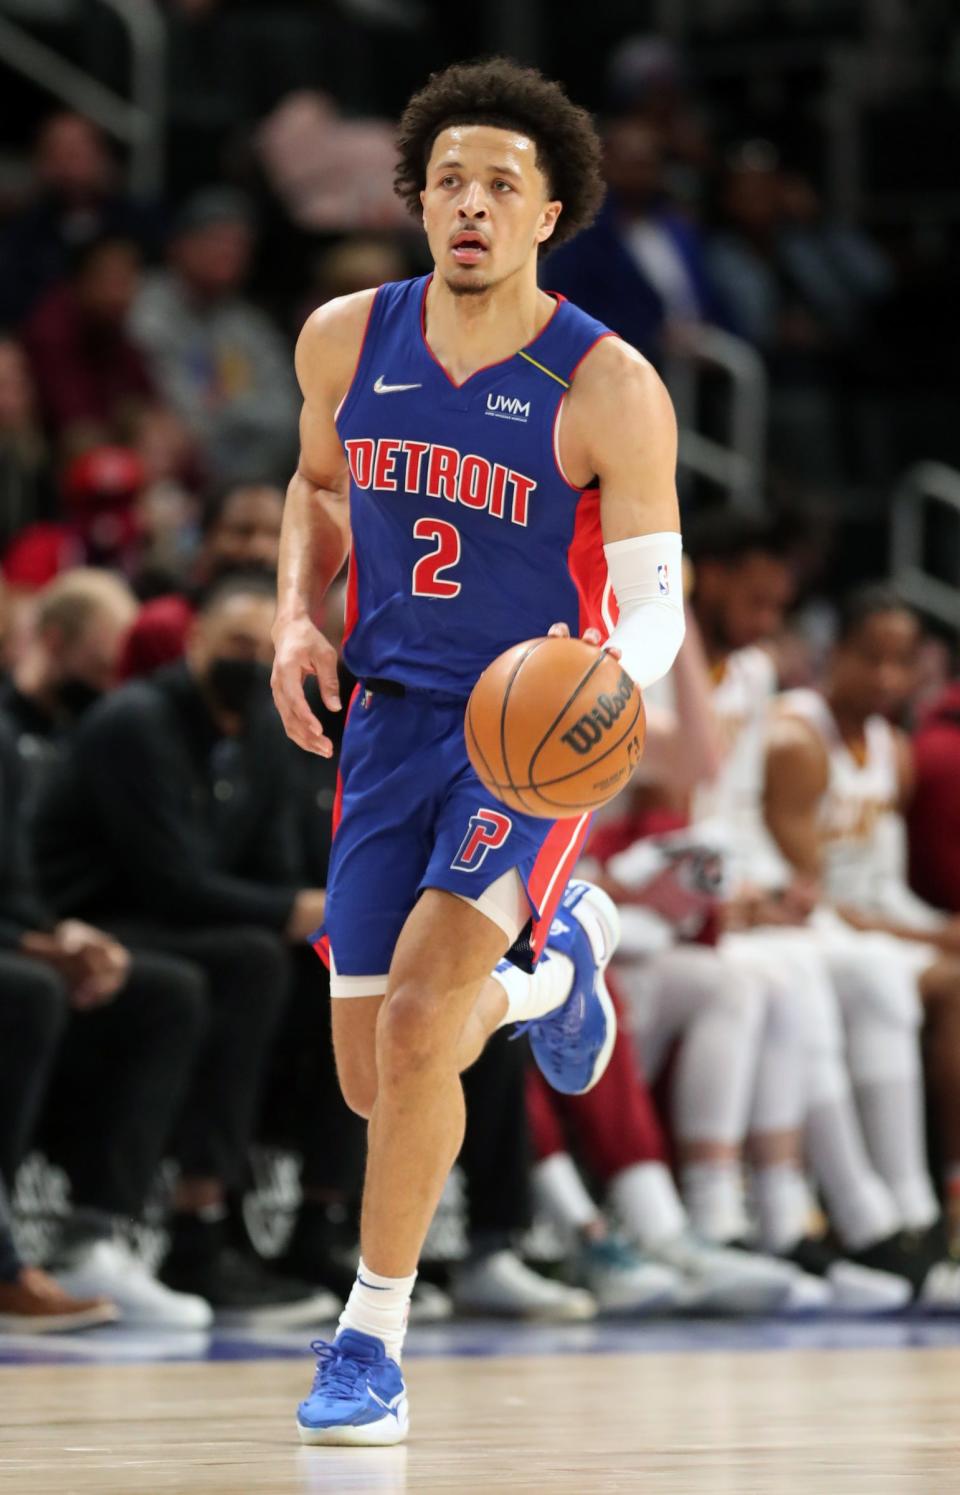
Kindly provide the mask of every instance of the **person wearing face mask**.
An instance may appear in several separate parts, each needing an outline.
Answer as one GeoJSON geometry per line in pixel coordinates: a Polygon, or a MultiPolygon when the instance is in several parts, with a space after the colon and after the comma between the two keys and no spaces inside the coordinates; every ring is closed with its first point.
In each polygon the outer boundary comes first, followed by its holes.
{"type": "Polygon", "coordinates": [[[134,951],[152,948],[187,960],[202,974],[208,1027],[174,1140],[180,1174],[173,1199],[171,1246],[161,1274],[169,1286],[201,1295],[218,1311],[261,1323],[296,1326],[327,1320],[338,1300],[294,1278],[273,1275],[251,1252],[231,1244],[226,1200],[241,1185],[272,1043],[288,1002],[292,978],[291,947],[317,928],[323,917],[324,891],[303,885],[293,821],[289,748],[272,707],[268,684],[275,596],[271,581],[260,574],[228,577],[210,590],[190,626],[184,659],[119,688],[84,715],[37,809],[35,846],[46,894],[58,915],[94,919],[134,951]]]}
{"type": "Polygon", "coordinates": [[[9,678],[0,689],[0,708],[15,730],[20,757],[31,765],[31,776],[62,751],[62,745],[86,709],[115,683],[121,645],[137,614],[137,603],[128,585],[115,574],[91,568],[76,568],[59,576],[42,588],[35,598],[26,638],[9,678]]]}

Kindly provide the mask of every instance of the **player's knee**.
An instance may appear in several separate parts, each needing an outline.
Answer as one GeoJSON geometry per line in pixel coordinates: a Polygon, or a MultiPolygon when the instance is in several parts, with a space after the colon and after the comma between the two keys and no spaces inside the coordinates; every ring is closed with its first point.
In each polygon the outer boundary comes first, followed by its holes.
{"type": "Polygon", "coordinates": [[[401,985],[391,993],[380,1014],[377,1033],[377,1071],[381,1083],[390,1084],[412,1078],[434,1067],[449,1047],[451,1064],[456,1062],[456,1047],[443,1025],[437,1023],[437,1009],[428,990],[421,987],[401,985]]]}
{"type": "MultiPolygon", "coordinates": [[[[781,1048],[795,1047],[800,1050],[806,1046],[812,1020],[804,1010],[801,996],[792,990],[789,985],[776,981],[769,981],[764,992],[764,1008],[763,1031],[765,1040],[781,1048]]],[[[821,1034],[821,1047],[829,1043],[829,1035],[825,1041],[821,1034]]],[[[839,1047],[839,1029],[836,1033],[836,1043],[839,1047]]]]}
{"type": "Polygon", "coordinates": [[[953,1020],[960,1015],[960,961],[951,958],[938,960],[922,973],[919,984],[921,994],[928,1016],[953,1020]]]}
{"type": "Polygon", "coordinates": [[[860,958],[846,969],[836,984],[845,1025],[852,1027],[859,1023],[880,1023],[904,1029],[918,1029],[922,1017],[919,988],[916,976],[910,968],[896,959],[879,955],[860,958]]]}
{"type": "Polygon", "coordinates": [[[719,958],[708,1001],[704,1005],[704,1012],[720,1013],[743,1033],[744,1039],[757,1030],[764,1020],[765,1006],[763,985],[752,973],[744,969],[734,961],[719,958]]]}

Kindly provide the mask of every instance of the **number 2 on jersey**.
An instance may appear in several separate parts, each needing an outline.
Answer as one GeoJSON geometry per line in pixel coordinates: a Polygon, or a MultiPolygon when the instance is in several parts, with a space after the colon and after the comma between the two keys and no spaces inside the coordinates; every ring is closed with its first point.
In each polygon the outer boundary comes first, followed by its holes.
{"type": "Polygon", "coordinates": [[[429,517],[416,520],[413,529],[414,538],[420,540],[430,540],[435,542],[435,548],[418,560],[414,566],[412,576],[412,591],[415,596],[446,598],[456,597],[462,591],[460,582],[443,577],[441,573],[449,570],[459,562],[461,555],[461,537],[456,527],[450,522],[429,517]]]}

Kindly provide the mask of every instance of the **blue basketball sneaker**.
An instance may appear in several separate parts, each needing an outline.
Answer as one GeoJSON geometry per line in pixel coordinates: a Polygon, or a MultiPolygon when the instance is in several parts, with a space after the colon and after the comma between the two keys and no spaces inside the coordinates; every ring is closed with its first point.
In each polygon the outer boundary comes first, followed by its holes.
{"type": "Polygon", "coordinates": [[[381,1339],[347,1328],[338,1334],[334,1342],[315,1341],[310,1346],[319,1358],[311,1394],[299,1405],[297,1419],[301,1442],[312,1445],[392,1445],[405,1440],[409,1427],[407,1392],[399,1364],[387,1356],[381,1339]]]}
{"type": "Polygon", "coordinates": [[[552,1087],[562,1093],[579,1094],[590,1090],[601,1078],[609,1062],[616,1038],[616,1014],[604,980],[605,970],[620,939],[620,919],[615,905],[608,895],[586,881],[570,881],[549,931],[545,959],[552,953],[568,956],[574,966],[571,991],[564,1004],[542,1017],[518,1025],[516,1032],[527,1032],[535,1061],[552,1087]]]}

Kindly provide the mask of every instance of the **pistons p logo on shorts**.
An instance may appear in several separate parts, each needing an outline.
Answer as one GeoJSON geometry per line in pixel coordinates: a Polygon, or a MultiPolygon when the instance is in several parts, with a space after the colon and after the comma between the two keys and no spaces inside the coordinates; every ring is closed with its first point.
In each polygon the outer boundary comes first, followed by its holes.
{"type": "Polygon", "coordinates": [[[452,870],[466,872],[476,872],[482,865],[488,852],[500,848],[506,840],[512,828],[512,819],[507,815],[487,809],[482,809],[470,818],[466,834],[451,865],[452,870]]]}

